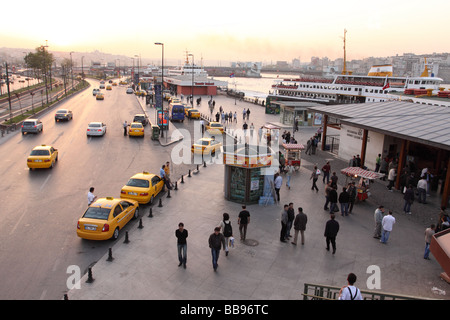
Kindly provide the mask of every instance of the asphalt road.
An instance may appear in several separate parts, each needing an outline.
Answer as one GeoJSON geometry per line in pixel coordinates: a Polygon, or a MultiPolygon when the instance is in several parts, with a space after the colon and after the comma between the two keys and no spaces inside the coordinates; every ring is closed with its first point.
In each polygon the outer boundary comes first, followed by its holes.
{"type": "MultiPolygon", "coordinates": [[[[98,261],[112,245],[111,241],[98,242],[79,239],[76,234],[77,221],[87,207],[87,194],[89,187],[93,186],[98,197],[112,196],[119,197],[121,188],[133,174],[144,170],[158,174],[161,165],[170,159],[171,147],[163,147],[156,141],[151,140],[148,128],[144,138],[134,138],[123,135],[122,124],[124,120],[131,122],[134,114],[143,112],[135,96],[125,93],[126,88],[118,86],[109,91],[103,90],[106,100],[98,102],[92,94],[92,88],[98,87],[98,82],[90,80],[92,86],[41,116],[44,126],[43,133],[22,135],[17,133],[0,146],[0,174],[2,178],[0,188],[2,195],[0,199],[0,278],[2,282],[0,289],[0,299],[61,299],[67,290],[68,268],[73,265],[79,267],[82,273],[86,273],[88,267],[98,261]],[[59,160],[53,169],[30,171],[25,162],[32,148],[40,144],[52,145],[59,150],[59,160]],[[101,121],[107,124],[107,134],[103,137],[86,137],[87,124],[92,121],[101,121]],[[73,110],[74,119],[68,122],[55,122],[54,113],[59,107],[73,110]]],[[[189,165],[177,166],[175,175],[187,173],[189,165]]],[[[132,221],[124,230],[130,229],[137,226],[138,221],[132,221]]],[[[193,122],[179,125],[189,130],[193,127],[193,122]]],[[[146,206],[141,209],[141,216],[146,215],[148,210],[146,206]]],[[[124,231],[117,241],[123,241],[124,231]]]]}

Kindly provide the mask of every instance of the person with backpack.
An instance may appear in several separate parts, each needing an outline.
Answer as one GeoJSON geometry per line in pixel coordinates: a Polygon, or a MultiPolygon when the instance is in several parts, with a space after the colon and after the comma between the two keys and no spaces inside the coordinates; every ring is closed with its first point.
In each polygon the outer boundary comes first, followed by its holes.
{"type": "Polygon", "coordinates": [[[227,257],[228,255],[230,245],[232,248],[234,245],[234,241],[232,227],[230,219],[229,221],[229,216],[228,212],[223,214],[223,219],[220,223],[220,227],[225,238],[225,253],[227,257]]]}

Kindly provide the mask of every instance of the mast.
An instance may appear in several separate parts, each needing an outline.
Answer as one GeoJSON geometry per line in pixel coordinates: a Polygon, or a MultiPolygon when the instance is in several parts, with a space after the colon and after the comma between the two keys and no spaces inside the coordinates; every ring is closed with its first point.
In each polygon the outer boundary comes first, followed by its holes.
{"type": "Polygon", "coordinates": [[[343,40],[344,44],[343,48],[344,50],[343,69],[342,74],[345,75],[347,74],[346,63],[346,35],[347,31],[348,30],[344,29],[344,36],[343,40]]]}

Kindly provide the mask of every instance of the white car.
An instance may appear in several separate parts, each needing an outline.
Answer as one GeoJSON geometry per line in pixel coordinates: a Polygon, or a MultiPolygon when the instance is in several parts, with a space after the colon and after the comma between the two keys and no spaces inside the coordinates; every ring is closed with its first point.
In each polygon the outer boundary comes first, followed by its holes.
{"type": "Polygon", "coordinates": [[[129,94],[133,94],[134,92],[135,91],[131,88],[127,88],[126,93],[129,94]]]}
{"type": "Polygon", "coordinates": [[[105,124],[101,122],[92,122],[90,123],[89,123],[86,134],[88,135],[86,136],[103,136],[106,132],[107,129],[106,124],[105,124]]]}
{"type": "Polygon", "coordinates": [[[93,96],[96,96],[97,94],[98,92],[99,94],[100,90],[101,89],[95,88],[93,90],[93,96]]]}

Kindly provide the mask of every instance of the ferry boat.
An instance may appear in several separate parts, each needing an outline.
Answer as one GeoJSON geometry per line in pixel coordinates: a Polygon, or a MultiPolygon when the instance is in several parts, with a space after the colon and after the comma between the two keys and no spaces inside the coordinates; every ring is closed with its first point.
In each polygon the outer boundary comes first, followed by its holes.
{"type": "Polygon", "coordinates": [[[419,77],[398,77],[392,76],[392,65],[380,65],[372,67],[367,76],[347,74],[335,75],[333,79],[325,78],[301,77],[297,78],[276,80],[272,87],[272,91],[268,96],[270,100],[305,101],[312,101],[325,104],[344,104],[355,103],[378,102],[398,100],[410,100],[414,102],[438,105],[450,106],[449,92],[445,91],[441,87],[443,79],[436,77],[429,76],[426,72],[419,77]]]}

